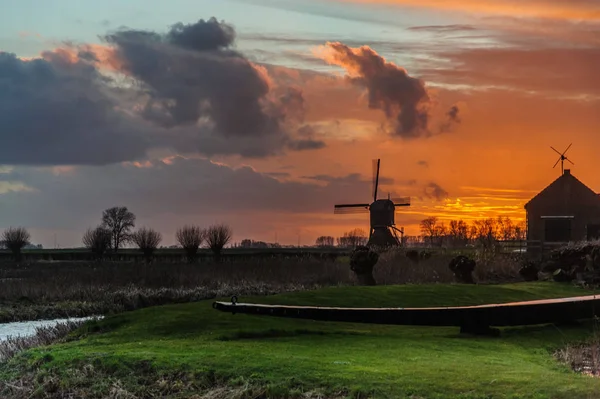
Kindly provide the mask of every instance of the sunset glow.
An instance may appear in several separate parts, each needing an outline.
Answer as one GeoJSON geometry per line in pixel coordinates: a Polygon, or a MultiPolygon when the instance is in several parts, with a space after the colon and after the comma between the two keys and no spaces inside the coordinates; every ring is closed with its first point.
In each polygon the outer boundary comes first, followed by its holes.
{"type": "Polygon", "coordinates": [[[17,6],[0,20],[0,85],[10,81],[9,97],[0,96],[0,170],[1,226],[26,225],[37,243],[52,246],[54,229],[62,232],[61,246],[79,246],[82,232],[97,223],[103,209],[117,205],[129,206],[141,223],[163,231],[166,246],[174,243],[174,230],[184,223],[230,223],[236,241],[246,238],[286,244],[310,245],[321,235],[339,236],[356,227],[368,229],[368,215],[333,215],[333,204],[370,200],[372,159],[381,158],[381,196],[412,196],[412,205],[397,211],[396,223],[410,235],[419,234],[419,222],[430,215],[445,221],[508,217],[517,222],[525,219],[524,204],[561,174],[556,153],[549,148],[569,149],[572,174],[595,191],[600,191],[600,176],[596,172],[597,150],[600,146],[600,7],[596,1],[510,0],[312,0],[304,2],[227,0],[192,3],[181,0],[158,6],[149,13],[141,13],[145,3],[131,2],[140,18],[125,17],[108,5],[73,8],[75,23],[47,4],[38,12],[45,17],[18,18],[27,14],[26,6],[17,6]]]}

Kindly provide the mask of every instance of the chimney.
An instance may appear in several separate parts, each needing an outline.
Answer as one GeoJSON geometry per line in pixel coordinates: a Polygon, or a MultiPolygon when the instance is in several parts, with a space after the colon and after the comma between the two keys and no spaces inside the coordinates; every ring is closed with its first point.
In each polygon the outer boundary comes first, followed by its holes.
{"type": "Polygon", "coordinates": [[[564,169],[564,175],[571,175],[570,169],[564,169]]]}

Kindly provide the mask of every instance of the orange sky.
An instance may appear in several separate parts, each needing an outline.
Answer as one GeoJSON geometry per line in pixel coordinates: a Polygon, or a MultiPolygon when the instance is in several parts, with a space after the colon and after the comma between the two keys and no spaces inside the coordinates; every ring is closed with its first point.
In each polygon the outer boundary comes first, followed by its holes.
{"type": "Polygon", "coordinates": [[[482,13],[493,15],[508,15],[522,17],[536,17],[558,19],[566,19],[596,21],[600,20],[600,6],[593,0],[568,0],[564,1],[546,0],[431,0],[331,0],[335,1],[365,4],[379,4],[401,6],[425,7],[437,10],[482,13]]]}
{"type": "MultiPolygon", "coordinates": [[[[318,235],[339,235],[355,227],[368,228],[368,215],[333,215],[334,203],[369,201],[368,183],[364,192],[331,192],[335,178],[342,189],[349,174],[360,174],[365,181],[371,179],[371,159],[382,159],[381,175],[394,181],[381,187],[380,192],[412,197],[412,207],[399,209],[396,222],[410,234],[419,234],[418,221],[432,215],[444,220],[458,219],[471,220],[501,216],[524,220],[524,203],[560,175],[560,164],[553,168],[558,156],[549,146],[562,150],[572,143],[568,156],[576,165],[568,165],[574,175],[594,190],[600,193],[600,176],[595,172],[600,128],[600,7],[597,1],[512,0],[506,1],[480,0],[320,0],[309,4],[353,3],[377,16],[343,35],[307,26],[286,36],[267,33],[248,46],[241,37],[238,46],[269,85],[270,91],[264,103],[276,102],[281,88],[296,87],[303,95],[303,124],[310,125],[312,138],[324,141],[324,148],[301,151],[288,150],[269,156],[183,154],[183,159],[209,159],[235,171],[248,166],[250,172],[265,179],[274,179],[284,187],[293,182],[309,185],[305,195],[324,196],[321,210],[300,211],[300,204],[314,198],[286,198],[290,208],[273,211],[237,209],[202,213],[202,203],[191,217],[170,210],[163,215],[143,218],[142,223],[157,226],[170,237],[179,223],[190,217],[231,223],[239,240],[248,237],[259,240],[311,244],[318,235]],[[400,15],[410,7],[426,11],[430,17],[396,27],[377,22],[386,14],[373,4],[386,5],[400,15]],[[418,132],[406,128],[403,122],[425,116],[427,128],[418,132]],[[458,107],[458,119],[444,129],[452,106],[458,107]],[[447,195],[435,196],[430,191],[435,187],[447,195]],[[364,36],[358,28],[371,29],[364,36]],[[439,25],[440,18],[449,22],[439,25]]],[[[81,50],[97,55],[92,64],[110,74],[133,76],[123,56],[107,43],[88,43],[81,45],[62,45],[44,55],[44,59],[60,58],[71,63],[82,61],[81,50]]],[[[178,154],[175,149],[151,151],[148,158],[126,163],[130,169],[170,168],[170,163],[155,162],[178,154]]],[[[0,193],[29,189],[26,181],[4,182],[0,178],[0,193]]],[[[56,173],[66,178],[81,166],[57,166],[56,173]]],[[[140,99],[122,106],[132,114],[140,107],[140,99]]],[[[176,209],[195,198],[170,198],[176,209]]],[[[50,235],[48,227],[39,227],[40,234],[50,235]]],[[[293,132],[293,139],[303,138],[301,131],[293,132]]]]}

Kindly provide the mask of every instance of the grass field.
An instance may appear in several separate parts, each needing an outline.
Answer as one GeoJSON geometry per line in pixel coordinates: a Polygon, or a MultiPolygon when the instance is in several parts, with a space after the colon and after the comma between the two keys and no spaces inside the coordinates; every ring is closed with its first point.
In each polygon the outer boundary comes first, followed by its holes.
{"type": "MultiPolygon", "coordinates": [[[[552,352],[568,343],[589,337],[595,329],[592,323],[575,326],[543,326],[503,329],[500,338],[461,336],[456,328],[434,328],[319,322],[222,313],[211,308],[211,301],[155,307],[119,314],[91,324],[75,333],[70,342],[28,351],[0,366],[1,396],[6,398],[74,394],[79,397],[189,397],[194,394],[212,398],[247,397],[317,397],[464,398],[591,398],[600,396],[600,380],[576,374],[553,358],[552,352]]],[[[249,302],[341,306],[402,306],[469,305],[590,294],[579,288],[558,283],[540,282],[503,285],[414,285],[367,287],[336,287],[310,291],[258,297],[241,297],[240,301],[249,302]]]]}

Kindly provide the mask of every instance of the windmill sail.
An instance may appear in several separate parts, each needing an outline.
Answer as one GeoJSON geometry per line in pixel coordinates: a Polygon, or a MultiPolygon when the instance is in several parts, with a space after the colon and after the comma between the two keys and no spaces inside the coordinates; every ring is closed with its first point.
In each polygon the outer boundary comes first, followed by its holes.
{"type": "Polygon", "coordinates": [[[339,205],[334,205],[334,214],[348,214],[369,213],[369,204],[341,204],[339,205]]]}
{"type": "Polygon", "coordinates": [[[396,198],[391,198],[391,200],[394,204],[396,206],[410,206],[411,202],[410,201],[410,197],[394,197],[396,198]]]}
{"type": "Polygon", "coordinates": [[[372,191],[373,201],[377,201],[377,196],[379,180],[380,160],[381,159],[374,159],[372,162],[373,170],[372,187],[372,191]]]}
{"type": "Polygon", "coordinates": [[[553,167],[554,169],[558,164],[560,161],[561,165],[561,174],[564,173],[564,162],[565,160],[572,164],[572,165],[576,165],[564,154],[571,148],[572,144],[572,142],[563,153],[560,152],[553,147],[551,145],[550,148],[558,154],[559,154],[559,158],[556,162],[553,167]]]}

